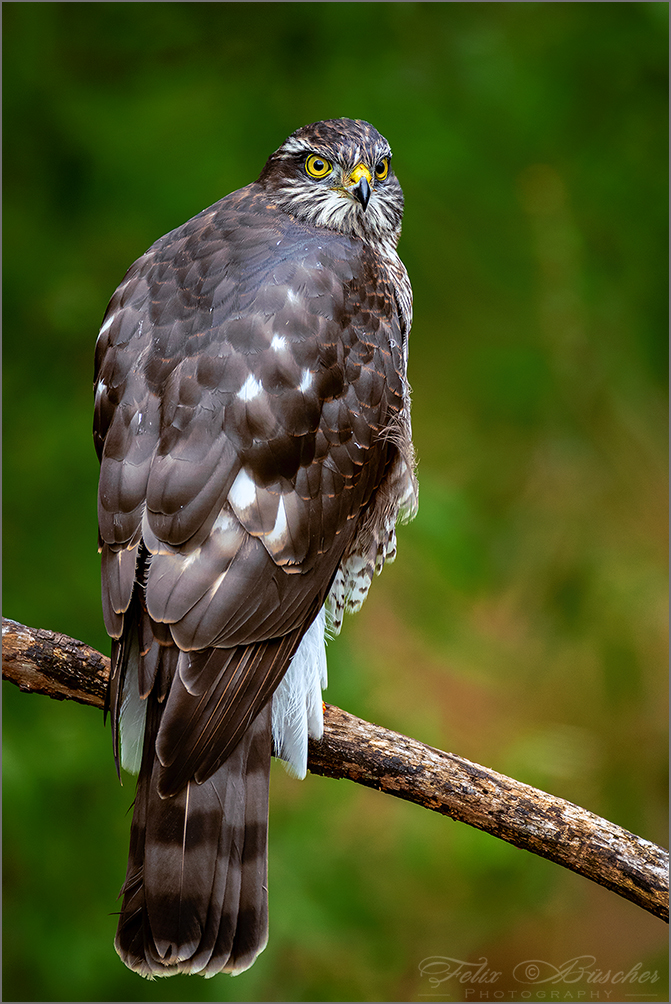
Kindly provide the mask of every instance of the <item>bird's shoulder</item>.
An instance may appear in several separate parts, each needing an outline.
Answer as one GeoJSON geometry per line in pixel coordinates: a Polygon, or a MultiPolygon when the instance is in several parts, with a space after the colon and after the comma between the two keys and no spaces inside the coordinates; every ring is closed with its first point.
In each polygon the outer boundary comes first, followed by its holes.
{"type": "Polygon", "coordinates": [[[159,239],[131,266],[120,289],[141,278],[162,285],[170,281],[185,292],[197,292],[200,299],[207,300],[210,287],[201,283],[208,276],[216,277],[222,272],[236,283],[251,286],[282,277],[285,263],[301,264],[308,268],[332,269],[342,283],[364,278],[381,267],[372,247],[359,237],[302,221],[278,206],[271,194],[254,182],[229,194],[159,239]]]}
{"type": "MultiPolygon", "coordinates": [[[[116,408],[124,401],[139,402],[141,380],[152,394],[161,396],[179,374],[186,375],[174,400],[177,407],[195,403],[195,386],[238,394],[250,378],[274,394],[286,392],[289,383],[299,387],[307,369],[319,368],[320,390],[327,398],[335,395],[330,387],[336,354],[343,369],[342,353],[367,353],[371,338],[388,346],[396,356],[404,327],[391,274],[380,255],[360,238],[299,222],[278,207],[256,182],[225,197],[155,242],[130,268],[109,303],[97,341],[95,366],[96,408],[94,439],[100,456],[116,408]]],[[[180,431],[174,415],[163,415],[164,422],[180,431]]]]}
{"type": "MultiPolygon", "coordinates": [[[[344,549],[359,511],[367,506],[387,467],[390,448],[382,436],[402,408],[404,372],[400,323],[390,282],[380,271],[375,253],[360,240],[298,223],[268,203],[258,186],[247,186],[153,244],[116,293],[102,327],[97,350],[95,436],[101,459],[99,522],[101,542],[110,545],[109,560],[120,564],[110,582],[118,582],[119,598],[110,597],[110,625],[128,600],[128,585],[119,555],[136,550],[140,534],[153,559],[146,590],[154,616],[195,632],[183,642],[188,646],[206,644],[218,634],[213,613],[211,634],[186,624],[186,613],[196,600],[177,583],[194,582],[206,593],[216,578],[209,566],[224,567],[220,553],[252,549],[260,561],[287,570],[318,569],[326,585],[334,569],[323,559],[339,538],[344,549]]],[[[232,595],[231,574],[220,596],[232,595]]],[[[253,567],[249,555],[239,568],[253,567]]],[[[282,606],[268,601],[268,611],[282,606]]]]}

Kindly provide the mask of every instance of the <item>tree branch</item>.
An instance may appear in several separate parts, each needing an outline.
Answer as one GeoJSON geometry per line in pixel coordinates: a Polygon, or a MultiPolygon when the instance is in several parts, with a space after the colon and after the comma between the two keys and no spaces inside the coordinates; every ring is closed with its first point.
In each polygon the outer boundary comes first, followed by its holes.
{"type": "MultiPolygon", "coordinates": [[[[576,805],[536,789],[450,753],[446,753],[389,730],[364,721],[333,706],[325,705],[323,740],[310,742],[308,766],[311,772],[335,778],[345,778],[413,802],[466,823],[552,861],[613,891],[668,922],[668,851],[576,805]]],[[[102,708],[109,671],[109,660],[87,645],[48,630],[32,629],[3,617],[3,675],[25,691],[44,694],[56,699],[70,699],[102,708]]]]}

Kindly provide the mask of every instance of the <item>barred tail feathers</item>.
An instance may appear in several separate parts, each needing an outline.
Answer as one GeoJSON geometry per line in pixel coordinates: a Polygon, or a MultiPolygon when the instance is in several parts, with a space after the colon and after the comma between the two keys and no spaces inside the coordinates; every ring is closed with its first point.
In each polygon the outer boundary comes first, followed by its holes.
{"type": "Polygon", "coordinates": [[[270,702],[260,711],[224,764],[202,784],[191,781],[177,794],[163,799],[157,791],[160,765],[153,748],[162,710],[150,695],[142,767],[139,778],[132,825],[128,867],[115,946],[125,965],[147,978],[183,973],[210,976],[220,972],[239,973],[250,967],[268,940],[267,862],[268,794],[271,747],[270,702]]]}

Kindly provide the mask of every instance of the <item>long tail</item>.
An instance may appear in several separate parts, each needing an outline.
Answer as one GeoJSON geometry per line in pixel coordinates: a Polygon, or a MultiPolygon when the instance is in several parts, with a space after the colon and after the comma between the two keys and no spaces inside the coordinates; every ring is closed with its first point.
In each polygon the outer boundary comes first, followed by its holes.
{"type": "Polygon", "coordinates": [[[152,696],[148,702],[143,759],[138,782],[131,832],[129,861],[115,946],[125,965],[147,978],[183,973],[210,976],[220,972],[239,973],[250,967],[268,941],[267,863],[268,794],[271,751],[271,709],[269,700],[221,767],[201,785],[192,780],[176,795],[164,798],[158,794],[159,763],[154,750],[162,708],[152,696]]]}

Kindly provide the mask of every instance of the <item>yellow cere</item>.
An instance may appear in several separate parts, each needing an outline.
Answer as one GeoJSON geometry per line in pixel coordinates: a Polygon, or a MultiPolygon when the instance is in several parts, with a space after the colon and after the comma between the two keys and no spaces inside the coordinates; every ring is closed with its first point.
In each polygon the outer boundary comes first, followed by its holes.
{"type": "Polygon", "coordinates": [[[362,163],[358,164],[348,177],[346,185],[357,184],[364,176],[370,185],[372,182],[372,176],[368,168],[362,163]]]}
{"type": "Polygon", "coordinates": [[[322,178],[328,175],[332,170],[332,163],[326,159],[317,155],[310,155],[305,162],[305,169],[308,175],[314,178],[322,178]]]}

